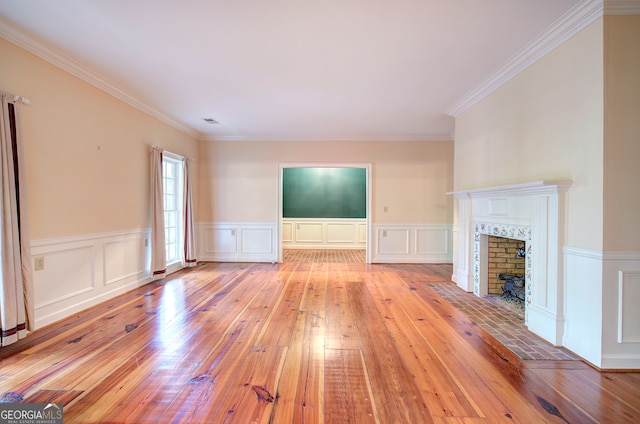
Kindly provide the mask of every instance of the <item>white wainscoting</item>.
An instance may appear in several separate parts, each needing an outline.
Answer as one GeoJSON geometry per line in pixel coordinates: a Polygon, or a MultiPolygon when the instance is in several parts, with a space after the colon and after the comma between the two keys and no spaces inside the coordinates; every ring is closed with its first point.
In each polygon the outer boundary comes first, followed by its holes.
{"type": "Polygon", "coordinates": [[[452,225],[430,224],[373,224],[372,239],[372,262],[377,263],[451,263],[453,258],[452,239],[452,225]]]}
{"type": "Polygon", "coordinates": [[[116,232],[38,240],[31,240],[31,251],[34,259],[33,270],[34,283],[35,327],[39,328],[59,320],[130,290],[150,282],[149,271],[148,242],[150,235],[150,229],[136,229],[116,232]],[[37,271],[34,265],[39,262],[45,266],[37,271]]]}
{"type": "Polygon", "coordinates": [[[198,261],[227,262],[274,262],[278,260],[277,223],[198,223],[197,228],[198,261]]]}
{"type": "Polygon", "coordinates": [[[562,345],[579,355],[599,368],[601,361],[602,331],[602,252],[567,247],[563,248],[565,267],[564,271],[565,289],[564,295],[565,301],[565,328],[562,345]]]}
{"type": "Polygon", "coordinates": [[[638,304],[640,297],[640,252],[602,252],[593,250],[564,247],[566,290],[565,296],[566,310],[566,327],[563,345],[601,369],[640,369],[640,315],[638,304]]]}
{"type": "Polygon", "coordinates": [[[640,369],[640,252],[603,252],[603,278],[602,282],[603,298],[603,344],[601,369],[640,369]]]}
{"type": "Polygon", "coordinates": [[[298,249],[365,249],[367,236],[366,225],[366,219],[291,219],[287,218],[282,220],[282,238],[283,248],[298,249]]]}

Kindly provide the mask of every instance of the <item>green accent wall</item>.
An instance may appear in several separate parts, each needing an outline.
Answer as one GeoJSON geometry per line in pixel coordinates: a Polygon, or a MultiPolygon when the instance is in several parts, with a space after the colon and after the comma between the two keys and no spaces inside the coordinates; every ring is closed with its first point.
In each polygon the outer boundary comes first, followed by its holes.
{"type": "Polygon", "coordinates": [[[366,168],[283,168],[283,218],[366,218],[366,168]]]}

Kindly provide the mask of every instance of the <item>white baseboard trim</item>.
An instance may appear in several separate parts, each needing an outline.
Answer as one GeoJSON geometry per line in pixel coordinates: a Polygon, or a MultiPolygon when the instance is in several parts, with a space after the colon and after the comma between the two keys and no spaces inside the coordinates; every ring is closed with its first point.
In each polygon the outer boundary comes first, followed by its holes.
{"type": "Polygon", "coordinates": [[[605,354],[602,356],[602,360],[601,364],[599,368],[603,370],[640,370],[640,353],[635,354],[605,354]]]}

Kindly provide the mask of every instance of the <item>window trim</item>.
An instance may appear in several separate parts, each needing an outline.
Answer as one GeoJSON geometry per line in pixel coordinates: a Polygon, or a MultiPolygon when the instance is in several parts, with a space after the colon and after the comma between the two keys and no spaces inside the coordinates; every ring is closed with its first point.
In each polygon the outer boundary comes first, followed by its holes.
{"type": "MultiPolygon", "coordinates": [[[[184,243],[184,230],[181,224],[184,220],[184,164],[185,158],[172,152],[163,151],[163,162],[166,160],[179,164],[176,177],[176,203],[178,215],[176,225],[177,235],[177,257],[166,260],[167,274],[183,267],[184,267],[184,253],[181,247],[184,243]]],[[[162,175],[164,186],[165,180],[165,170],[163,163],[162,175]]],[[[166,211],[164,204],[166,194],[163,189],[163,211],[166,211]]],[[[165,238],[165,256],[167,246],[168,238],[165,238]]],[[[167,223],[165,218],[165,232],[167,223]]]]}

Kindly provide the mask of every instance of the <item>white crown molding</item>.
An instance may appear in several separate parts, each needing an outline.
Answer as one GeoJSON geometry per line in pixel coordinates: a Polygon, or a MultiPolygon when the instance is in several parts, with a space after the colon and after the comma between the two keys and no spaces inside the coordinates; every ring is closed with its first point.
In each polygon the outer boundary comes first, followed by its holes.
{"type": "Polygon", "coordinates": [[[636,14],[640,14],[640,0],[605,0],[604,5],[604,15],[619,15],[636,14]]]}
{"type": "Polygon", "coordinates": [[[218,136],[214,135],[204,136],[201,141],[292,141],[335,141],[354,142],[361,141],[365,142],[386,141],[392,142],[413,141],[427,142],[442,141],[453,141],[452,134],[390,133],[374,133],[342,134],[321,134],[299,133],[290,133],[272,134],[268,134],[230,135],[222,135],[218,136]]]}
{"type": "Polygon", "coordinates": [[[155,109],[138,99],[130,95],[92,71],[78,63],[29,37],[8,23],[4,20],[0,18],[0,37],[5,39],[23,49],[75,76],[101,90],[147,114],[163,122],[181,132],[196,139],[200,137],[201,134],[167,115],[155,109]]]}
{"type": "Polygon", "coordinates": [[[507,61],[503,66],[491,74],[487,79],[467,93],[445,113],[455,117],[467,110],[521,72],[603,15],[603,0],[586,0],[581,2],[565,14],[507,61]]]}

